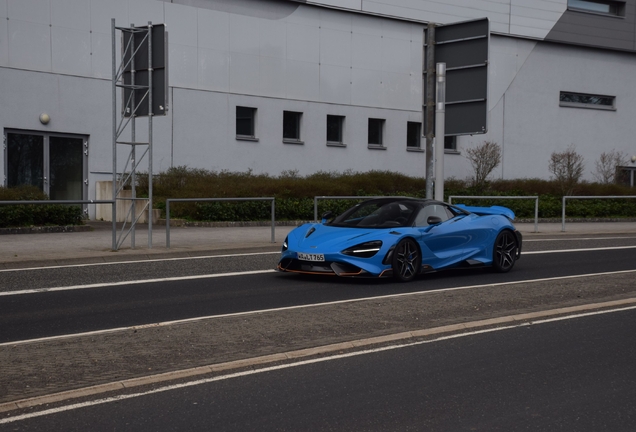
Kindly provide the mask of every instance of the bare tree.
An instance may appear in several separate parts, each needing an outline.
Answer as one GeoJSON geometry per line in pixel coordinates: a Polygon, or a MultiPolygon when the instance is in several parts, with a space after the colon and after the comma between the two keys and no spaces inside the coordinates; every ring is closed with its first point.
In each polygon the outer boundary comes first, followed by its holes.
{"type": "Polygon", "coordinates": [[[549,171],[553,174],[555,179],[560,184],[563,195],[571,195],[576,185],[580,180],[583,174],[584,168],[584,160],[583,156],[576,152],[576,147],[572,144],[563,152],[552,152],[549,164],[549,171]]]}
{"type": "Polygon", "coordinates": [[[491,173],[501,162],[501,148],[497,143],[490,141],[486,141],[479,146],[472,148],[466,150],[467,158],[471,164],[474,172],[474,175],[471,180],[472,186],[482,188],[485,184],[487,178],[491,173]]]}
{"type": "Polygon", "coordinates": [[[617,166],[626,166],[629,162],[628,154],[620,151],[612,150],[609,152],[603,152],[595,163],[596,171],[592,174],[600,183],[607,184],[617,183],[618,178],[617,166]]]}

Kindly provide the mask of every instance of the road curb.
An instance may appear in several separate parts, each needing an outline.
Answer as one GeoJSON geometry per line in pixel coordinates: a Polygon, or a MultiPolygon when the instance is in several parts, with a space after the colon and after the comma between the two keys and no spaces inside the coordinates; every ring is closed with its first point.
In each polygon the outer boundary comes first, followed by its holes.
{"type": "Polygon", "coordinates": [[[636,304],[636,298],[628,298],[619,300],[547,310],[443,326],[426,329],[421,329],[387,335],[344,342],[239,360],[191,368],[108,383],[72,390],[24,399],[0,404],[0,413],[68,400],[148,385],[172,381],[201,375],[269,364],[284,361],[295,360],[376,345],[398,342],[444,334],[490,327],[505,324],[519,324],[535,320],[580,312],[590,311],[636,304]]]}

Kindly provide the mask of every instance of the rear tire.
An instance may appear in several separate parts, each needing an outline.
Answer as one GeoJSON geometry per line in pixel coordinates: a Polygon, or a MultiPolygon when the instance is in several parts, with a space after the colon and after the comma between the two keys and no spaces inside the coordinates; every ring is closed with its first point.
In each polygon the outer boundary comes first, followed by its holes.
{"type": "Polygon", "coordinates": [[[495,271],[501,273],[505,273],[509,271],[513,268],[517,258],[518,248],[517,242],[514,233],[509,230],[504,230],[498,234],[494,244],[493,253],[493,264],[492,266],[495,271]]]}
{"type": "Polygon", "coordinates": [[[418,247],[415,241],[410,238],[405,238],[398,243],[393,253],[392,262],[393,274],[396,279],[402,282],[407,282],[413,280],[420,271],[421,263],[421,255],[418,247]]]}

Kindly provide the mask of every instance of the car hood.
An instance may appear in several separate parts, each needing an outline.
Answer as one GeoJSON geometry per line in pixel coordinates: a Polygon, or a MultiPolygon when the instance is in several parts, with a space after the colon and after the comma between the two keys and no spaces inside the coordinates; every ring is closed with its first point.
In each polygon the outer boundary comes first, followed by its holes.
{"type": "Polygon", "coordinates": [[[392,229],[369,229],[355,228],[337,227],[320,224],[306,224],[291,231],[288,240],[291,246],[303,250],[313,250],[317,251],[328,250],[338,251],[346,247],[373,240],[381,240],[392,229]]]}

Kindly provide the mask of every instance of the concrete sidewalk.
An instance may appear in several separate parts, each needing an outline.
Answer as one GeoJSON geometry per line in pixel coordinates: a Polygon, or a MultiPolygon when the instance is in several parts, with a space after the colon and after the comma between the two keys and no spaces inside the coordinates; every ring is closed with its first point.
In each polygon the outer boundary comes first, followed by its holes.
{"type": "MultiPolygon", "coordinates": [[[[170,227],[170,248],[166,248],[166,235],[165,226],[153,226],[152,241],[152,248],[148,248],[148,234],[147,225],[138,225],[135,234],[135,248],[131,248],[131,239],[129,235],[117,252],[112,250],[112,224],[108,222],[98,222],[92,221],[88,224],[92,231],[37,234],[12,234],[0,236],[0,269],[6,269],[45,266],[149,259],[196,256],[211,254],[268,251],[278,251],[286,235],[295,226],[275,226],[275,242],[271,243],[271,226],[251,227],[170,227]]],[[[515,224],[526,239],[548,235],[581,235],[604,234],[611,235],[636,234],[636,222],[567,222],[563,233],[561,223],[539,223],[536,234],[534,223],[521,223],[515,224]]],[[[118,230],[117,237],[122,233],[118,230]]]]}

